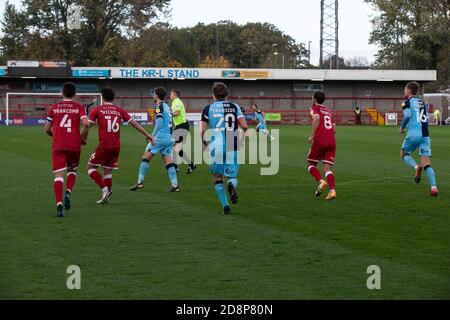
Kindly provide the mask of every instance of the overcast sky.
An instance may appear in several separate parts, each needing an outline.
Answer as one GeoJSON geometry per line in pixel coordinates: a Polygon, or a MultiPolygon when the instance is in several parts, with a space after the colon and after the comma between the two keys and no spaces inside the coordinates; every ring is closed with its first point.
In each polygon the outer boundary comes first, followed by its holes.
{"type": "MultiPolygon", "coordinates": [[[[170,23],[175,26],[181,27],[192,26],[200,22],[207,23],[212,23],[222,20],[230,20],[242,24],[249,22],[268,22],[273,24],[300,43],[307,43],[312,40],[312,62],[317,65],[319,58],[320,23],[320,0],[229,0],[225,1],[211,0],[172,0],[172,11],[170,23]]],[[[371,30],[370,17],[374,12],[371,7],[362,0],[341,0],[339,4],[340,30],[340,55],[344,57],[365,56],[372,63],[378,47],[367,44],[371,30]]],[[[0,12],[2,17],[5,0],[0,0],[0,12]]],[[[9,0],[13,3],[20,4],[21,0],[9,0]]]]}

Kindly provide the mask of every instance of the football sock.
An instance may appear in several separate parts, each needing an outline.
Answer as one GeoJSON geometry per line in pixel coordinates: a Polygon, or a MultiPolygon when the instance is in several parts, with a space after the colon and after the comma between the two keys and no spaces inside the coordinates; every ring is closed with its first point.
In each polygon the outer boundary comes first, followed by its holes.
{"type": "Polygon", "coordinates": [[[138,181],[140,183],[144,183],[145,178],[148,173],[150,166],[149,160],[142,160],[139,172],[139,176],[138,181]]]}
{"type": "Polygon", "coordinates": [[[62,205],[63,193],[64,178],[60,177],[59,178],[55,178],[54,183],[54,190],[56,201],[57,206],[60,205],[62,205]]]}
{"type": "Polygon", "coordinates": [[[416,160],[415,162],[414,158],[409,155],[408,155],[404,157],[403,156],[403,161],[409,166],[415,169],[416,169],[417,165],[418,167],[416,160]]]}
{"type": "Polygon", "coordinates": [[[92,180],[103,190],[105,187],[105,183],[102,177],[98,172],[96,169],[90,169],[88,172],[89,175],[92,180]]]}
{"type": "Polygon", "coordinates": [[[429,182],[429,183],[431,186],[432,187],[436,187],[436,179],[434,169],[430,166],[426,166],[424,169],[425,172],[428,178],[429,182]]]}
{"type": "Polygon", "coordinates": [[[110,191],[112,190],[113,180],[113,176],[111,175],[107,175],[105,176],[104,177],[104,181],[105,185],[110,191]]]}
{"type": "Polygon", "coordinates": [[[75,185],[77,176],[76,172],[69,172],[67,175],[67,183],[66,190],[72,193],[73,190],[75,185]]]}
{"type": "Polygon", "coordinates": [[[228,184],[232,184],[233,185],[235,189],[237,189],[238,181],[236,178],[231,178],[228,180],[228,184]]]}
{"type": "Polygon", "coordinates": [[[323,180],[323,179],[317,167],[315,166],[310,166],[308,169],[308,170],[311,175],[312,176],[319,182],[323,180]]]}
{"type": "Polygon", "coordinates": [[[222,207],[224,208],[228,206],[229,208],[229,203],[227,197],[226,192],[223,181],[217,181],[215,185],[215,189],[220,202],[221,202],[222,207]]]}
{"type": "Polygon", "coordinates": [[[334,173],[330,171],[326,173],[326,177],[329,185],[329,187],[331,191],[335,191],[336,187],[336,183],[334,173]]]}
{"type": "Polygon", "coordinates": [[[177,175],[176,168],[174,164],[171,164],[167,166],[166,167],[168,174],[169,179],[172,185],[173,188],[178,187],[177,175]]]}

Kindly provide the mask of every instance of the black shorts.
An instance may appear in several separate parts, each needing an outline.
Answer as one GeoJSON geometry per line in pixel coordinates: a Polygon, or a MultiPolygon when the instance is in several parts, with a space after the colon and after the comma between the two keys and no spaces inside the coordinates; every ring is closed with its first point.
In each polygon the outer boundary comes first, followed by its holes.
{"type": "Polygon", "coordinates": [[[175,139],[175,143],[182,143],[187,140],[187,136],[189,135],[190,126],[189,122],[187,122],[175,127],[173,134],[173,135],[175,139]],[[181,131],[177,133],[178,130],[180,130],[181,131]]]}

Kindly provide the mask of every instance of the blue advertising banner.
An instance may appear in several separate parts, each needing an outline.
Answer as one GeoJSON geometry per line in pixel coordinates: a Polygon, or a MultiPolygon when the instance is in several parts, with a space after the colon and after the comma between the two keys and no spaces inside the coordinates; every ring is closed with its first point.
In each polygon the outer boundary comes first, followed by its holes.
{"type": "Polygon", "coordinates": [[[103,69],[104,70],[96,69],[79,69],[77,70],[73,70],[73,77],[77,77],[81,78],[85,77],[89,78],[90,77],[110,77],[112,71],[103,69]]]}
{"type": "Polygon", "coordinates": [[[6,76],[6,68],[0,68],[0,77],[2,77],[6,76]]]}

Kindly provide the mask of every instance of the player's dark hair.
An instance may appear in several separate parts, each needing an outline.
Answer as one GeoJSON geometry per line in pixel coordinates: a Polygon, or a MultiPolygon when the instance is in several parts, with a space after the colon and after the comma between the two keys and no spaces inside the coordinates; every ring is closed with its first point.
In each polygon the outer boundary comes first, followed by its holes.
{"type": "Polygon", "coordinates": [[[157,97],[162,101],[164,101],[166,99],[167,95],[167,91],[163,87],[160,87],[156,88],[154,92],[157,97]]]}
{"type": "Polygon", "coordinates": [[[326,98],[325,93],[321,91],[316,91],[314,94],[314,99],[318,102],[316,103],[323,104],[325,102],[326,98]]]}
{"type": "Polygon", "coordinates": [[[173,89],[172,92],[173,93],[179,98],[181,97],[181,93],[180,90],[176,89],[173,89]]]}
{"type": "Polygon", "coordinates": [[[417,95],[420,89],[420,85],[419,83],[414,81],[415,82],[409,82],[406,86],[411,92],[413,95],[417,95]]]}
{"type": "Polygon", "coordinates": [[[115,98],[115,91],[111,88],[104,88],[103,90],[102,88],[101,94],[104,101],[109,102],[113,102],[115,98]]]}
{"type": "Polygon", "coordinates": [[[72,99],[76,94],[76,84],[72,82],[67,82],[65,83],[64,83],[62,92],[64,97],[68,99],[72,99]]]}
{"type": "Polygon", "coordinates": [[[213,86],[213,93],[215,98],[219,100],[225,100],[228,96],[229,92],[228,88],[224,83],[220,82],[216,82],[213,86]]]}

